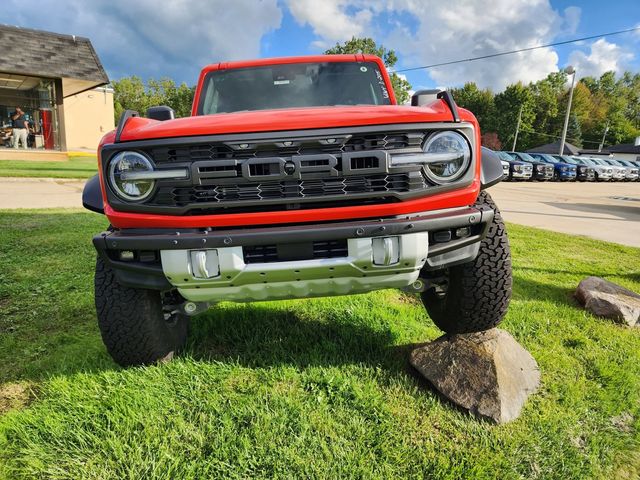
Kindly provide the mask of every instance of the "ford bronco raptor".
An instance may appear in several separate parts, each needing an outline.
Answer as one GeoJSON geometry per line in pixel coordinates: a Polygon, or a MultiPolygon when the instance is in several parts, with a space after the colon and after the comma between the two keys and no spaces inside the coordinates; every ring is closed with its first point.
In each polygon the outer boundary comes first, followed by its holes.
{"type": "Polygon", "coordinates": [[[512,286],[510,251],[502,217],[486,190],[504,175],[500,159],[491,152],[481,155],[479,125],[472,113],[457,106],[448,91],[424,90],[413,95],[411,105],[398,106],[385,66],[377,56],[359,55],[330,55],[222,63],[205,67],[200,74],[190,118],[175,118],[170,107],[151,107],[144,118],[131,110],[123,113],[116,130],[105,135],[98,149],[99,175],[89,181],[82,195],[85,208],[104,214],[111,226],[92,240],[98,252],[95,277],[95,300],[100,331],[110,355],[121,365],[147,364],[170,357],[185,344],[190,317],[221,301],[242,302],[351,294],[393,287],[420,294],[429,316],[446,333],[478,332],[498,325],[507,310],[512,286]]]}

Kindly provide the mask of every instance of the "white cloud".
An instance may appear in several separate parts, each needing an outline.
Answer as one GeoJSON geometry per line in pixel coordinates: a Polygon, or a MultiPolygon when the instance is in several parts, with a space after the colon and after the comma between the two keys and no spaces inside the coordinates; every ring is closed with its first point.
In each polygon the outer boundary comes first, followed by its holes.
{"type": "Polygon", "coordinates": [[[324,49],[338,42],[347,40],[354,36],[365,35],[372,17],[372,11],[365,6],[360,5],[356,11],[351,13],[348,11],[352,3],[345,0],[288,0],[288,7],[293,16],[300,25],[309,25],[319,38],[314,43],[315,48],[324,49]]]}
{"type": "Polygon", "coordinates": [[[565,33],[575,34],[581,18],[581,8],[575,6],[571,6],[564,9],[565,33]]]}
{"type": "MultiPolygon", "coordinates": [[[[397,31],[390,36],[390,46],[407,55],[406,64],[423,65],[485,55],[549,43],[558,32],[564,22],[563,17],[545,0],[528,1],[524,0],[489,0],[482,2],[468,2],[464,0],[453,0],[446,3],[434,3],[428,9],[407,5],[420,21],[416,34],[397,31]]],[[[546,77],[549,72],[557,70],[558,56],[554,50],[547,48],[505,56],[430,69],[428,73],[436,83],[454,86],[472,80],[482,87],[489,87],[497,91],[516,81],[531,82],[546,77]]],[[[575,10],[571,14],[575,20],[575,10]]]]}
{"type": "MultiPolygon", "coordinates": [[[[574,32],[580,20],[581,8],[568,6],[562,13],[552,8],[548,0],[487,0],[483,1],[451,0],[447,2],[411,0],[325,0],[316,3],[311,0],[289,0],[289,8],[299,23],[310,25],[319,39],[314,44],[319,48],[327,44],[345,40],[354,35],[366,35],[381,39],[385,45],[396,50],[403,58],[403,62],[407,67],[438,63],[550,43],[556,36],[574,32]],[[385,26],[392,25],[392,32],[376,31],[377,20],[390,13],[408,14],[412,21],[403,23],[396,14],[385,26]]],[[[558,56],[552,48],[546,48],[507,56],[431,69],[426,72],[436,84],[454,86],[472,80],[480,86],[499,90],[516,81],[530,82],[545,78],[550,72],[558,70],[558,56]]]]}
{"type": "Polygon", "coordinates": [[[261,40],[264,35],[280,26],[282,14],[276,0],[237,0],[230,2],[223,0],[173,0],[166,2],[151,0],[96,0],[90,3],[83,0],[5,0],[0,17],[2,22],[89,37],[105,65],[110,68],[109,74],[114,78],[142,71],[147,75],[161,76],[165,75],[194,84],[200,67],[210,62],[259,57],[261,40]]]}
{"type": "Polygon", "coordinates": [[[617,74],[624,70],[625,63],[633,59],[634,55],[624,50],[619,46],[614,43],[608,42],[603,38],[596,41],[591,44],[589,54],[579,50],[573,51],[569,57],[569,63],[576,68],[578,77],[592,76],[597,77],[608,71],[615,71],[617,74]]]}

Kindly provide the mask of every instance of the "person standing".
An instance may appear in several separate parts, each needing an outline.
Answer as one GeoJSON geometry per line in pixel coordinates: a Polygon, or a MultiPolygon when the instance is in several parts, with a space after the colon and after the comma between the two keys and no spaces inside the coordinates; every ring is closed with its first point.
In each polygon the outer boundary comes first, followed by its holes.
{"type": "Polygon", "coordinates": [[[20,107],[16,107],[15,111],[11,114],[12,124],[12,134],[13,148],[17,149],[20,141],[24,149],[28,148],[27,147],[28,127],[28,122],[25,117],[23,112],[20,107]]]}

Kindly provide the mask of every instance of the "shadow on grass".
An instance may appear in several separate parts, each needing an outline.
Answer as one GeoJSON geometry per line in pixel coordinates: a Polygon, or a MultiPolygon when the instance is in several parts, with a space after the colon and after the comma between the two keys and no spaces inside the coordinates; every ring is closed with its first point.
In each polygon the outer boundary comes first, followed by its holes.
{"type": "Polygon", "coordinates": [[[525,272],[529,272],[551,274],[559,274],[574,275],[584,277],[593,276],[597,276],[605,278],[608,277],[615,277],[624,278],[633,281],[640,282],[640,271],[638,271],[627,273],[623,273],[619,271],[603,271],[596,268],[592,270],[568,270],[530,267],[518,266],[514,270],[525,272]]]}
{"type": "Polygon", "coordinates": [[[407,371],[409,346],[396,347],[391,331],[383,327],[377,329],[361,324],[365,321],[356,317],[351,320],[333,318],[331,313],[323,312],[315,319],[302,319],[295,311],[276,309],[257,303],[253,304],[233,306],[218,310],[213,309],[194,319],[192,326],[187,354],[201,360],[234,361],[249,367],[265,367],[281,365],[289,365],[299,367],[316,366],[333,366],[349,364],[366,364],[381,367],[394,372],[407,371]]]}
{"type": "Polygon", "coordinates": [[[572,306],[576,305],[573,296],[575,289],[567,288],[561,286],[535,280],[515,274],[514,275],[513,298],[520,300],[529,300],[538,301],[543,300],[552,301],[557,304],[563,304],[572,306]]]}
{"type": "Polygon", "coordinates": [[[640,272],[623,273],[619,272],[605,272],[595,269],[592,271],[575,271],[555,269],[534,268],[526,267],[518,267],[514,272],[514,298],[528,300],[551,300],[557,303],[573,306],[578,306],[574,298],[574,293],[580,280],[590,276],[597,276],[612,279],[615,283],[615,278],[621,278],[637,282],[640,282],[640,272]],[[577,279],[572,287],[563,287],[562,285],[536,280],[522,274],[529,272],[553,275],[567,275],[576,276],[577,279]]]}

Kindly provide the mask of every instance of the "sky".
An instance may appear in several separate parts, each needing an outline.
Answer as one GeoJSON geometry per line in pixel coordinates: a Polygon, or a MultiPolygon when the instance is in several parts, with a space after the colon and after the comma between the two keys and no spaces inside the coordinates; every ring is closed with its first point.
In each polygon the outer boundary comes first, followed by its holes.
{"type": "MultiPolygon", "coordinates": [[[[92,0],[3,0],[0,23],[89,37],[112,81],[133,74],[145,79],[166,77],[192,85],[196,83],[199,71],[204,65],[222,61],[281,56],[319,54],[327,48],[352,37],[368,36],[396,51],[399,60],[396,69],[409,68],[567,40],[640,26],[640,0],[588,1],[554,0],[451,0],[446,2],[426,0],[92,0]]],[[[575,66],[578,76],[598,76],[608,70],[640,72],[640,31],[490,59],[405,73],[414,89],[459,86],[470,81],[498,92],[518,80],[526,83],[538,80],[569,65],[575,66]]]]}

